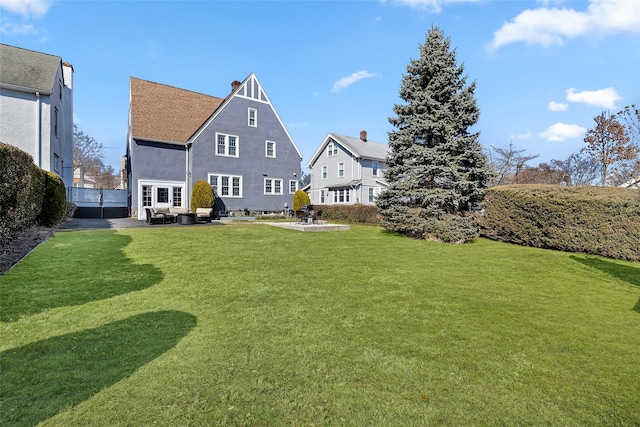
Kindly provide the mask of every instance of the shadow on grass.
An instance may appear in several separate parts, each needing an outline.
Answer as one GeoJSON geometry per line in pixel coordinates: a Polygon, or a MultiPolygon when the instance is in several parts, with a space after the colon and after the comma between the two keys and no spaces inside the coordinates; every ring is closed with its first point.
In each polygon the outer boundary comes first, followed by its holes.
{"type": "Polygon", "coordinates": [[[46,420],[65,408],[76,405],[133,373],[138,369],[172,348],[196,325],[196,318],[190,314],[178,311],[161,311],[141,314],[97,328],[51,338],[0,353],[0,426],[30,426],[46,420]]]}
{"type": "MultiPolygon", "coordinates": [[[[582,264],[599,270],[627,283],[640,288],[640,268],[630,267],[632,266],[623,265],[613,262],[598,258],[586,257],[585,258],[572,255],[570,258],[582,264]]],[[[640,298],[635,305],[634,310],[640,313],[640,298]]]]}
{"type": "Polygon", "coordinates": [[[148,288],[160,282],[164,276],[160,270],[149,264],[135,264],[124,254],[123,249],[132,241],[131,237],[113,231],[106,230],[86,232],[81,231],[57,234],[22,261],[0,279],[0,323],[16,320],[22,315],[30,315],[52,308],[82,304],[148,288]]]}

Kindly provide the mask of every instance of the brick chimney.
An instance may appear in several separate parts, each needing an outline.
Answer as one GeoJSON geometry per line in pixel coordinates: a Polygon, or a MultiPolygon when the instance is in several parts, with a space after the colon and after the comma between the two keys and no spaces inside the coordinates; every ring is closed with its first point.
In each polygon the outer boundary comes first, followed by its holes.
{"type": "Polygon", "coordinates": [[[367,142],[367,132],[366,130],[362,130],[360,133],[360,139],[365,142],[367,142]]]}
{"type": "Polygon", "coordinates": [[[231,83],[232,91],[232,92],[236,91],[236,90],[241,84],[241,82],[237,80],[235,80],[231,83]]]}

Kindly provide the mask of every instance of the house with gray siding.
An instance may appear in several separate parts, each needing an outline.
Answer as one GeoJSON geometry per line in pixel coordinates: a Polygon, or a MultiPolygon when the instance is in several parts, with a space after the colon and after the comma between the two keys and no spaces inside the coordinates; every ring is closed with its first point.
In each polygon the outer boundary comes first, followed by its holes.
{"type": "Polygon", "coordinates": [[[68,189],[73,183],[73,67],[57,56],[25,49],[0,43],[0,141],[19,148],[31,155],[36,166],[59,175],[68,189]]]}
{"type": "Polygon", "coordinates": [[[292,206],[293,195],[298,188],[302,156],[256,76],[252,73],[243,81],[232,81],[231,93],[224,99],[131,77],[128,139],[127,144],[127,170],[132,216],[143,219],[145,207],[176,207],[189,208],[192,186],[198,180],[205,180],[213,186],[216,197],[215,214],[244,210],[267,212],[276,212],[292,206]]]}
{"type": "Polygon", "coordinates": [[[384,173],[386,169],[386,157],[390,151],[388,145],[367,140],[367,132],[362,130],[359,139],[330,132],[324,139],[312,157],[307,166],[311,170],[311,179],[309,193],[312,204],[328,205],[339,204],[361,204],[372,205],[382,190],[389,186],[384,179],[384,173]]]}

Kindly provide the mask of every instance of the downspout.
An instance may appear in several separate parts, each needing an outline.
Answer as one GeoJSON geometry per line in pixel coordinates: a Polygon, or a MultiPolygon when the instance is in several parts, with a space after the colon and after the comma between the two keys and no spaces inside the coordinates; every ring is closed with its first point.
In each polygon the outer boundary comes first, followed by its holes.
{"type": "Polygon", "coordinates": [[[190,197],[191,179],[190,156],[190,150],[192,143],[190,142],[186,142],[185,161],[186,161],[185,168],[186,175],[185,180],[186,185],[185,192],[185,201],[184,206],[190,211],[190,197]]]}
{"type": "Polygon", "coordinates": [[[42,157],[41,153],[42,149],[42,117],[40,93],[41,92],[37,91],[35,93],[36,98],[37,118],[37,124],[36,129],[37,127],[36,140],[36,154],[35,159],[36,157],[38,167],[42,168],[42,157]]]}

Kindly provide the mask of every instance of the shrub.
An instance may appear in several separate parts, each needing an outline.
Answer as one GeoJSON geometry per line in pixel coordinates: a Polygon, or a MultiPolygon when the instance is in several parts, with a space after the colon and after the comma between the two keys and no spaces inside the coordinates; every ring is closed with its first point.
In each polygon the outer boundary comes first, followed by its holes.
{"type": "Polygon", "coordinates": [[[191,201],[191,208],[192,212],[195,212],[197,208],[212,208],[215,201],[215,197],[212,186],[207,182],[203,180],[199,180],[194,183],[192,192],[191,201]]]}
{"type": "Polygon", "coordinates": [[[304,191],[300,189],[294,193],[293,202],[293,210],[296,211],[300,210],[302,206],[309,205],[310,203],[310,199],[308,194],[304,191]]]}
{"type": "Polygon", "coordinates": [[[381,225],[380,218],[377,207],[372,205],[365,205],[359,204],[357,205],[314,205],[314,209],[318,211],[322,211],[322,219],[338,222],[347,223],[356,223],[374,225],[381,225]]]}
{"type": "Polygon", "coordinates": [[[15,147],[0,142],[0,240],[4,240],[13,232],[33,225],[41,210],[44,193],[44,172],[34,164],[31,155],[15,147]]]}
{"type": "Polygon", "coordinates": [[[64,183],[60,177],[52,172],[44,171],[44,195],[42,207],[40,214],[38,217],[38,223],[45,226],[52,226],[58,223],[65,217],[67,211],[66,192],[64,183]]]}
{"type": "Polygon", "coordinates": [[[478,217],[481,227],[481,235],[494,239],[528,246],[586,253],[614,258],[640,261],[640,190],[605,187],[569,187],[534,185],[512,185],[495,187],[488,190],[486,196],[486,208],[483,214],[478,217]]]}

